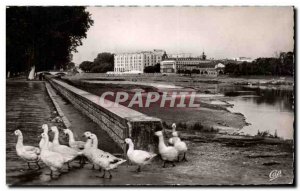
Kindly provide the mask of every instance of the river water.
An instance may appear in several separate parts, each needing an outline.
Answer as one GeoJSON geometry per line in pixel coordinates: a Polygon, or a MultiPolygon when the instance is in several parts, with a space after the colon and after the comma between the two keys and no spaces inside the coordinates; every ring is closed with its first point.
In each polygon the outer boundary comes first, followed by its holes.
{"type": "Polygon", "coordinates": [[[293,139],[294,127],[293,129],[294,119],[293,94],[293,89],[283,89],[276,87],[268,87],[264,86],[256,87],[245,86],[243,87],[234,87],[226,88],[222,89],[225,96],[230,98],[228,102],[234,106],[227,109],[232,112],[236,112],[241,113],[246,117],[246,121],[250,124],[242,128],[239,132],[243,134],[256,135],[259,131],[261,132],[266,131],[273,135],[277,134],[277,136],[286,139],[293,139]]]}

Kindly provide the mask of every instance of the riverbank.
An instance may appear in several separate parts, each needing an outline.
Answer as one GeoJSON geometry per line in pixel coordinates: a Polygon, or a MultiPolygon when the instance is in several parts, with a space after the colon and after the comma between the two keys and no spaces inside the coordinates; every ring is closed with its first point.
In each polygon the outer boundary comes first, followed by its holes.
{"type": "MultiPolygon", "coordinates": [[[[14,148],[16,139],[7,139],[7,184],[17,186],[23,185],[28,186],[38,185],[42,186],[49,185],[58,185],[81,186],[85,185],[96,186],[139,185],[246,185],[269,184],[292,184],[294,176],[293,171],[293,142],[279,139],[273,139],[257,137],[233,136],[217,133],[205,133],[201,132],[180,130],[180,136],[187,143],[189,150],[187,154],[188,162],[182,162],[176,163],[176,167],[161,168],[162,162],[158,157],[151,165],[144,167],[141,173],[135,172],[137,166],[131,166],[127,167],[127,164],[122,165],[117,169],[112,172],[113,179],[103,179],[98,177],[102,174],[97,170],[91,170],[91,165],[87,164],[84,168],[78,168],[77,161],[71,164],[72,170],[66,171],[59,176],[52,179],[48,176],[49,170],[44,164],[41,164],[42,170],[27,170],[24,161],[17,157],[14,148]],[[269,175],[274,170],[281,170],[281,176],[271,181],[269,175]]],[[[35,145],[39,142],[37,135],[40,134],[39,129],[40,125],[46,122],[50,125],[57,125],[63,128],[60,123],[54,123],[53,119],[54,109],[45,89],[43,82],[7,82],[8,98],[7,113],[15,119],[14,123],[20,124],[24,121],[22,116],[27,116],[29,113],[34,114],[30,119],[34,121],[32,125],[24,127],[24,140],[26,144],[35,145]],[[30,113],[26,108],[37,103],[38,107],[31,107],[30,113]],[[19,100],[21,104],[16,109],[15,100],[19,100]],[[39,111],[42,107],[47,109],[43,112],[39,111]],[[26,94],[16,93],[19,91],[26,92],[26,94]],[[13,99],[10,95],[14,95],[13,99]],[[15,113],[18,109],[19,113],[15,113]]],[[[55,95],[58,103],[71,124],[75,135],[79,136],[83,131],[90,130],[94,131],[96,127],[91,123],[69,103],[58,95],[55,95]]],[[[103,133],[99,132],[101,134],[99,147],[106,151],[115,152],[108,141],[103,137],[103,133]]],[[[7,138],[16,129],[9,117],[7,123],[7,138]]],[[[66,144],[66,138],[61,135],[60,140],[63,144],[66,144]]],[[[166,130],[165,142],[170,135],[170,131],[166,130]]],[[[27,125],[31,121],[27,118],[27,125]]]]}
{"type": "MultiPolygon", "coordinates": [[[[202,92],[210,89],[216,84],[227,86],[228,85],[236,85],[273,86],[284,88],[293,89],[294,83],[294,77],[286,76],[288,77],[268,76],[247,76],[231,77],[224,75],[216,77],[199,75],[192,75],[192,76],[169,74],[171,75],[153,74],[131,75],[120,75],[116,76],[99,73],[82,73],[79,74],[63,77],[72,80],[82,80],[105,81],[126,81],[148,83],[154,82],[155,83],[161,83],[170,84],[178,86],[195,88],[202,92]]],[[[210,92],[214,94],[214,91],[210,92]]]]}
{"type": "MultiPolygon", "coordinates": [[[[138,91],[149,92],[153,91],[160,92],[172,92],[176,91],[181,92],[189,92],[193,91],[197,93],[195,101],[201,105],[198,109],[185,107],[185,109],[171,108],[166,107],[164,108],[154,105],[150,108],[145,108],[141,107],[137,108],[132,108],[148,115],[160,118],[169,125],[173,123],[185,123],[192,128],[194,124],[199,123],[206,128],[212,128],[232,134],[251,124],[245,117],[243,112],[235,111],[237,110],[234,104],[241,103],[235,99],[239,98],[260,104],[261,102],[275,105],[281,103],[283,98],[288,104],[292,104],[294,79],[291,77],[272,77],[258,76],[243,78],[234,78],[225,76],[215,77],[199,76],[161,75],[153,75],[121,76],[108,76],[105,74],[82,74],[63,78],[71,84],[97,95],[101,96],[103,92],[109,91],[116,92],[128,92],[129,94],[138,91]]],[[[268,133],[268,129],[262,128],[265,133],[273,137],[276,132],[273,127],[268,133]]],[[[290,128],[287,132],[282,132],[285,138],[292,138],[292,131],[290,128]]],[[[254,135],[260,132],[258,128],[252,128],[252,132],[248,131],[243,133],[254,135]]],[[[284,108],[277,108],[284,111],[294,106],[289,105],[285,105],[284,108]]],[[[252,108],[259,112],[264,112],[262,108],[252,108]]],[[[128,107],[128,101],[122,104],[128,107]]],[[[248,104],[242,101],[241,104],[248,104]]],[[[292,116],[286,116],[288,119],[292,116]]],[[[288,126],[292,126],[289,122],[288,126]]],[[[252,107],[252,105],[247,106],[252,107]]]]}

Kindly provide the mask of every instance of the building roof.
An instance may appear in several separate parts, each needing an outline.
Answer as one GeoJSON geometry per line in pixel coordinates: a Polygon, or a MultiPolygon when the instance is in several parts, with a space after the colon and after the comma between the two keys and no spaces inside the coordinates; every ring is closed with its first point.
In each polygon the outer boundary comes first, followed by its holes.
{"type": "Polygon", "coordinates": [[[165,51],[163,50],[157,49],[152,50],[154,51],[144,51],[130,52],[117,53],[115,54],[116,56],[118,55],[122,55],[137,54],[156,54],[156,55],[158,54],[163,55],[165,51]]]}

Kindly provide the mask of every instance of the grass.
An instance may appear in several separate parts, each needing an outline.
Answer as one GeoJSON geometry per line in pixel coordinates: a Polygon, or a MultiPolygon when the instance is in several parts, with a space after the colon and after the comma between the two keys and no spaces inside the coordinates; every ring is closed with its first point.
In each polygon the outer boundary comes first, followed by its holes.
{"type": "Polygon", "coordinates": [[[268,130],[266,131],[259,131],[259,129],[256,135],[256,137],[261,137],[265,138],[266,137],[275,138],[279,138],[277,134],[277,130],[276,129],[274,135],[269,132],[268,130]]]}
{"type": "MultiPolygon", "coordinates": [[[[183,122],[180,122],[176,124],[176,129],[179,130],[189,130],[201,132],[214,133],[218,133],[219,131],[220,130],[216,128],[203,126],[200,122],[197,122],[191,125],[188,124],[183,122]]],[[[163,127],[167,129],[172,129],[171,125],[169,125],[165,122],[163,122],[163,127]]]]}

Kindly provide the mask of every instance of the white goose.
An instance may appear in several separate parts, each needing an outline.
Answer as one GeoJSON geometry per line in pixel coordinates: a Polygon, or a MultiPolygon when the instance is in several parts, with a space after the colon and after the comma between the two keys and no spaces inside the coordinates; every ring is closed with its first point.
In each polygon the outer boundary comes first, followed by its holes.
{"type": "Polygon", "coordinates": [[[125,143],[129,145],[129,148],[127,152],[127,156],[130,161],[138,165],[138,167],[137,172],[141,172],[141,166],[143,166],[149,164],[156,155],[157,157],[157,154],[148,152],[141,150],[134,150],[134,145],[131,139],[130,138],[126,138],[125,141],[125,143]]]}
{"type": "Polygon", "coordinates": [[[42,147],[41,152],[41,160],[49,167],[51,171],[50,175],[52,178],[53,172],[54,171],[59,171],[63,166],[65,162],[67,162],[65,157],[63,157],[60,153],[54,152],[49,150],[49,138],[47,133],[42,133],[41,136],[43,140],[44,144],[42,147]]]}
{"type": "MultiPolygon", "coordinates": [[[[92,170],[93,169],[95,169],[94,166],[92,159],[93,151],[94,148],[92,146],[93,144],[93,140],[88,137],[92,134],[92,133],[88,131],[84,133],[83,136],[87,138],[88,138],[85,144],[84,149],[82,152],[83,155],[88,159],[91,164],[93,164],[92,170]]],[[[84,163],[82,163],[81,167],[83,167],[84,163]]],[[[98,169],[101,170],[101,168],[98,169]]]]}
{"type": "Polygon", "coordinates": [[[164,140],[163,134],[162,131],[158,131],[154,133],[156,134],[154,135],[158,136],[159,140],[159,144],[158,146],[159,152],[163,161],[164,161],[163,168],[165,168],[165,164],[168,162],[171,162],[173,166],[175,166],[174,161],[177,160],[178,156],[178,152],[175,147],[171,146],[166,146],[164,140]]]}
{"type": "Polygon", "coordinates": [[[73,132],[69,129],[64,129],[63,131],[67,136],[68,134],[69,140],[69,145],[70,147],[79,151],[84,149],[86,143],[82,141],[75,141],[73,132]]]}
{"type": "Polygon", "coordinates": [[[54,136],[51,149],[52,151],[60,153],[65,159],[65,160],[67,163],[69,169],[70,169],[69,162],[73,161],[76,157],[82,154],[82,152],[78,152],[78,151],[65,145],[60,145],[58,138],[59,136],[59,132],[56,126],[52,126],[51,129],[52,132],[54,132],[54,136]]]}
{"type": "MultiPolygon", "coordinates": [[[[49,128],[47,124],[43,124],[42,127],[44,133],[48,134],[49,128]]],[[[44,143],[44,139],[41,139],[39,143],[39,148],[41,149],[43,147],[44,143]]],[[[52,146],[52,142],[49,141],[48,147],[49,145],[50,149],[52,146]]]]}
{"type": "Polygon", "coordinates": [[[177,132],[173,132],[172,134],[173,138],[173,142],[174,146],[178,152],[179,153],[178,158],[178,162],[179,160],[179,155],[182,154],[183,154],[182,162],[183,161],[187,161],[186,157],[186,153],[188,149],[186,143],[180,140],[179,136],[178,138],[178,134],[177,132]]]}
{"type": "Polygon", "coordinates": [[[87,149],[92,147],[92,141],[93,140],[89,139],[89,137],[92,133],[88,131],[84,133],[83,136],[84,137],[88,138],[84,146],[84,149],[87,149]]]}
{"type": "Polygon", "coordinates": [[[96,148],[97,138],[95,134],[92,134],[88,137],[93,140],[93,147],[91,161],[92,159],[93,164],[95,164],[101,167],[104,171],[102,178],[105,178],[106,171],[108,171],[109,175],[109,178],[112,178],[112,176],[110,172],[110,170],[117,168],[119,165],[125,162],[126,162],[126,160],[119,158],[116,157],[107,152],[105,152],[97,148],[96,148]]]}
{"type": "MultiPolygon", "coordinates": [[[[84,149],[85,143],[86,142],[80,141],[75,141],[73,132],[69,129],[64,129],[63,131],[65,135],[67,135],[69,139],[69,142],[68,143],[70,147],[78,151],[80,151],[84,149]]],[[[83,163],[85,163],[85,160],[83,156],[81,156],[80,159],[79,163],[81,167],[83,167],[83,163]]]]}
{"type": "MultiPolygon", "coordinates": [[[[178,132],[176,130],[176,125],[174,122],[172,125],[172,135],[174,132],[178,132]]],[[[171,137],[168,142],[171,146],[172,145],[174,144],[173,137],[171,137]]],[[[178,138],[180,139],[179,136],[178,138]]]]}
{"type": "Polygon", "coordinates": [[[27,162],[28,168],[31,169],[30,164],[31,163],[35,163],[38,167],[40,169],[38,162],[40,159],[40,149],[37,147],[31,146],[27,146],[23,145],[23,136],[21,131],[20,130],[16,130],[14,133],[18,138],[16,145],[16,151],[18,156],[27,162]]]}

